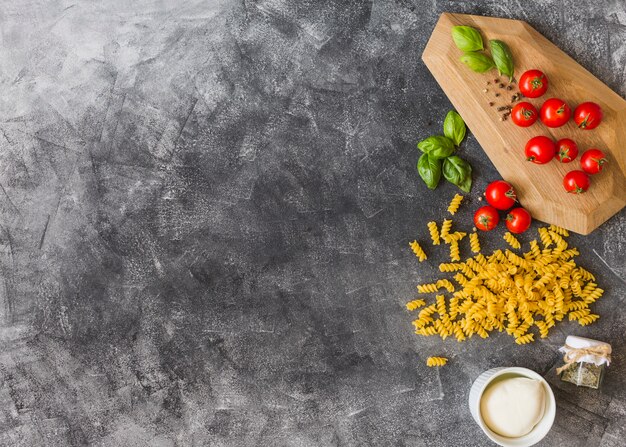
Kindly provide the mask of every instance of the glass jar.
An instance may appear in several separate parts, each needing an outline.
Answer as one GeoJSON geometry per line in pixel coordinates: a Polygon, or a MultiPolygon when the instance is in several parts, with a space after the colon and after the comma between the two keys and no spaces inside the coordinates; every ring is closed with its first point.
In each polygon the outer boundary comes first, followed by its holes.
{"type": "Polygon", "coordinates": [[[605,371],[605,364],[599,365],[599,366],[589,362],[576,362],[574,365],[562,371],[560,375],[561,380],[572,383],[578,386],[582,386],[597,389],[601,386],[605,371]]]}
{"type": "Polygon", "coordinates": [[[565,345],[559,349],[566,354],[563,359],[563,366],[557,368],[557,372],[560,376],[561,380],[572,383],[578,386],[582,386],[597,389],[600,387],[604,377],[606,367],[610,364],[611,347],[608,343],[576,336],[568,336],[565,345]]]}

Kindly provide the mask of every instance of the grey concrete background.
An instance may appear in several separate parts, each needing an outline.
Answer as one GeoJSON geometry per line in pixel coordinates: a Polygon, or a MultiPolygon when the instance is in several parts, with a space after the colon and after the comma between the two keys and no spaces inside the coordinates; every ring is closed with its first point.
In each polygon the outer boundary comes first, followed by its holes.
{"type": "MultiPolygon", "coordinates": [[[[570,238],[582,250],[578,262],[597,274],[606,294],[594,307],[603,319],[587,329],[564,321],[547,339],[519,348],[505,335],[459,343],[415,336],[404,303],[414,296],[414,284],[435,277],[443,252],[433,253],[432,262],[419,265],[406,246],[432,218],[441,219],[455,187],[443,185],[434,193],[426,190],[415,173],[416,141],[438,130],[450,104],[419,58],[428,37],[442,10],[525,19],[620,94],[626,96],[626,7],[623,0],[599,1],[338,1],[235,0],[211,1],[0,1],[0,446],[484,446],[490,444],[471,419],[466,404],[470,384],[481,371],[499,365],[529,366],[552,380],[558,401],[556,424],[541,446],[626,446],[625,212],[618,214],[590,236],[570,238]],[[611,341],[615,356],[602,391],[578,390],[555,381],[556,349],[570,332],[611,341]],[[446,354],[451,362],[443,369],[425,368],[426,356],[446,354]]],[[[468,223],[481,188],[498,175],[471,135],[461,151],[475,168],[475,188],[456,221],[468,223]]],[[[484,239],[488,249],[501,246],[501,229],[484,239]]]]}

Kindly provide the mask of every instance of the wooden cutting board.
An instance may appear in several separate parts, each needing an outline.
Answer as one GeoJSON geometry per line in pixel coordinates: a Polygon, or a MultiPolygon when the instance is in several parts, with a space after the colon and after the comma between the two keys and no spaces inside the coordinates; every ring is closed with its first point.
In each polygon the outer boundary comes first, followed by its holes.
{"type": "MultiPolygon", "coordinates": [[[[422,55],[423,60],[503,178],[515,186],[521,204],[529,210],[534,218],[563,227],[581,234],[588,234],[626,205],[626,101],[526,23],[522,21],[443,12],[422,55]],[[526,70],[535,68],[544,72],[550,81],[547,94],[535,99],[521,98],[535,105],[538,110],[546,99],[556,97],[566,100],[573,112],[577,104],[587,101],[596,102],[603,108],[604,121],[594,130],[579,130],[572,120],[560,128],[550,129],[539,121],[527,128],[519,128],[509,119],[502,123],[497,106],[510,105],[511,95],[517,91],[517,83],[512,91],[498,88],[493,81],[499,77],[496,69],[482,74],[473,72],[458,59],[463,54],[455,45],[451,36],[451,28],[456,25],[468,25],[481,30],[486,48],[490,39],[501,39],[510,47],[515,63],[515,75],[517,79],[526,70]],[[567,172],[580,168],[579,158],[568,164],[559,163],[556,159],[545,165],[537,165],[525,160],[524,149],[527,140],[538,135],[546,135],[558,139],[568,137],[577,142],[581,155],[584,150],[594,147],[604,151],[611,157],[603,172],[591,177],[592,185],[586,193],[578,195],[566,193],[561,181],[567,172]],[[496,104],[489,106],[490,101],[496,104]]],[[[506,85],[508,80],[504,75],[502,79],[506,85]]]]}

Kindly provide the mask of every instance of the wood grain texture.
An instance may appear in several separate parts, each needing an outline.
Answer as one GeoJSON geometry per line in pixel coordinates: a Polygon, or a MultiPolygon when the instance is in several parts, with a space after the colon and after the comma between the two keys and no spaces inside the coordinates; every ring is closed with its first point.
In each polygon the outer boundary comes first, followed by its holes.
{"type": "Polygon", "coordinates": [[[457,110],[461,115],[503,178],[514,184],[521,204],[531,212],[534,218],[564,227],[580,234],[588,234],[620,210],[626,205],[626,151],[622,148],[626,141],[626,101],[530,26],[523,21],[443,12],[422,55],[423,60],[457,110]],[[466,25],[476,27],[481,31],[487,47],[487,40],[498,39],[508,43],[515,61],[515,74],[517,78],[526,70],[536,68],[546,73],[550,82],[548,92],[541,98],[523,100],[533,103],[539,110],[546,98],[557,97],[564,99],[573,110],[580,102],[591,101],[600,104],[604,112],[604,120],[598,128],[586,131],[578,129],[572,120],[560,128],[550,129],[539,121],[528,128],[517,127],[509,120],[502,122],[497,107],[510,103],[511,96],[517,89],[510,91],[494,88],[493,80],[498,77],[496,69],[484,74],[474,73],[458,59],[463,53],[452,43],[451,28],[456,25],[466,25]],[[581,153],[593,147],[606,151],[610,157],[610,162],[602,173],[592,176],[592,185],[588,192],[579,195],[567,194],[562,185],[563,176],[571,170],[580,169],[579,158],[568,164],[562,164],[555,160],[545,165],[538,165],[525,161],[524,146],[530,138],[538,135],[546,135],[558,139],[568,137],[577,142],[581,153]],[[494,97],[497,91],[501,97],[494,97]],[[488,106],[491,100],[495,106],[488,106]]]}

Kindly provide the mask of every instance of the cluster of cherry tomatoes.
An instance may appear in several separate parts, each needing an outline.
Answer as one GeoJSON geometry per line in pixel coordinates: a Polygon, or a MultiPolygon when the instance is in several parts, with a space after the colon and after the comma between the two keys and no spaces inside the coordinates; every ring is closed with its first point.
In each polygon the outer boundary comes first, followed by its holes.
{"type": "MultiPolygon", "coordinates": [[[[572,116],[571,110],[565,101],[557,98],[550,98],[543,103],[539,112],[530,102],[520,102],[511,110],[512,122],[521,127],[528,127],[539,119],[548,127],[553,128],[559,127],[567,123],[572,116]]],[[[578,155],[578,147],[572,139],[566,138],[555,141],[546,136],[537,136],[530,139],[525,146],[525,153],[527,160],[537,164],[545,164],[555,158],[562,163],[568,163],[574,160],[578,155]]],[[[588,174],[596,174],[600,172],[607,161],[606,155],[599,149],[592,148],[583,153],[580,160],[582,170],[575,170],[567,173],[562,181],[566,192],[581,193],[588,190],[591,182],[588,174]]],[[[537,98],[543,95],[548,89],[548,78],[540,70],[529,70],[522,75],[519,82],[519,87],[522,94],[529,98],[537,98]]],[[[603,116],[602,109],[598,104],[591,102],[584,102],[576,107],[573,116],[574,121],[580,129],[591,130],[595,128],[601,123],[603,116]]]]}
{"type": "MultiPolygon", "coordinates": [[[[487,201],[490,205],[481,207],[474,213],[474,223],[477,228],[484,231],[489,231],[493,229],[498,225],[500,218],[498,210],[504,211],[508,210],[514,206],[517,200],[516,192],[511,184],[503,180],[499,180],[493,182],[488,185],[485,191],[485,196],[487,201]]],[[[525,209],[521,207],[517,207],[510,210],[507,214],[505,219],[507,228],[510,232],[518,234],[526,231],[530,226],[532,221],[531,214],[525,209]]]]}

